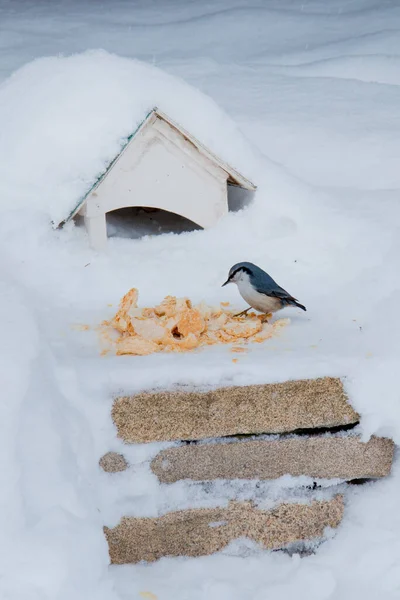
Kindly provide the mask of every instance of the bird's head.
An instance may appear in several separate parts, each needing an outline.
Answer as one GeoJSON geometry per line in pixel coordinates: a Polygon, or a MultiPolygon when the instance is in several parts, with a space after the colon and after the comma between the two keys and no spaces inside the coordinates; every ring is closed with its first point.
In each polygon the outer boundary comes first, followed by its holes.
{"type": "Polygon", "coordinates": [[[242,262],[236,264],[232,266],[229,272],[228,277],[226,281],[222,286],[223,287],[230,283],[237,283],[244,280],[248,281],[248,280],[253,278],[255,274],[255,270],[257,267],[251,263],[247,262],[242,262]]]}

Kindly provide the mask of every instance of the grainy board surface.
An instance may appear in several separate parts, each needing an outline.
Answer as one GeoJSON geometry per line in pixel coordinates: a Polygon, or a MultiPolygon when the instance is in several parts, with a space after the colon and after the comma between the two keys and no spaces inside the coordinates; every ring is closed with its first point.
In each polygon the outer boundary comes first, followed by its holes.
{"type": "Polygon", "coordinates": [[[160,452],[152,461],[151,468],[162,483],[170,483],[183,479],[199,480],[230,479],[274,479],[287,474],[294,476],[304,475],[316,478],[336,478],[348,480],[385,477],[390,473],[394,451],[394,444],[392,439],[373,437],[365,444],[356,436],[337,437],[319,436],[305,437],[269,440],[252,440],[226,443],[194,444],[171,448],[160,452]]]}
{"type": "Polygon", "coordinates": [[[324,378],[311,380],[289,381],[284,383],[221,388],[209,391],[165,391],[145,392],[133,396],[116,398],[112,410],[112,416],[118,431],[118,436],[128,443],[181,440],[194,440],[240,434],[275,433],[292,432],[300,429],[325,428],[344,426],[358,422],[359,417],[347,401],[340,378],[324,378]]]}
{"type": "Polygon", "coordinates": [[[243,537],[251,539],[268,549],[276,549],[283,548],[291,543],[321,538],[326,527],[336,528],[340,524],[343,514],[343,497],[338,495],[328,501],[315,501],[310,504],[283,504],[272,510],[264,511],[253,508],[250,503],[231,503],[227,508],[191,509],[170,513],[158,518],[142,518],[124,517],[118,526],[112,529],[104,528],[109,547],[111,563],[116,564],[136,563],[142,561],[151,562],[165,556],[198,556],[209,555],[221,550],[233,540],[243,537]]]}

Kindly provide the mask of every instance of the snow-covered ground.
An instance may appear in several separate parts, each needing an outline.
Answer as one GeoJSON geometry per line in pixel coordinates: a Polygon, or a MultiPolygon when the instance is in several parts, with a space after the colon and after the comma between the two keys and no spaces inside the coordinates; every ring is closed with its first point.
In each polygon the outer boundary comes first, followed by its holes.
{"type": "MultiPolygon", "coordinates": [[[[161,488],[149,471],[148,462],[161,445],[124,448],[134,469],[111,478],[97,468],[102,453],[121,448],[110,420],[111,394],[179,383],[207,385],[265,382],[320,375],[344,375],[351,400],[361,414],[363,435],[389,435],[400,444],[399,340],[400,172],[398,165],[400,130],[400,6],[396,0],[255,0],[103,2],[91,0],[0,0],[0,264],[1,350],[0,455],[2,490],[0,497],[0,596],[6,600],[134,600],[147,590],[162,600],[257,600],[293,598],[387,600],[400,597],[400,467],[396,461],[389,479],[353,489],[338,534],[307,559],[234,547],[217,556],[198,559],[164,559],[153,565],[110,568],[102,524],[115,525],[122,514],[155,515],[188,505],[206,506],[252,490],[238,482],[216,485],[208,492],[187,482],[161,488]],[[92,253],[81,228],[69,225],[61,232],[52,231],[49,220],[62,218],[142,117],[144,110],[158,105],[260,186],[253,204],[244,211],[229,214],[215,229],[133,239],[113,237],[106,255],[92,253]],[[212,348],[185,355],[156,355],[141,358],[101,356],[96,331],[82,331],[78,324],[94,325],[112,314],[121,296],[131,287],[139,287],[141,304],[152,305],[169,293],[212,304],[225,300],[244,307],[235,289],[220,287],[231,265],[243,259],[258,263],[307,306],[308,312],[285,310],[292,322],[279,337],[253,349],[234,363],[228,348],[212,348]]],[[[267,497],[290,494],[290,480],[264,487],[267,497]]]]}

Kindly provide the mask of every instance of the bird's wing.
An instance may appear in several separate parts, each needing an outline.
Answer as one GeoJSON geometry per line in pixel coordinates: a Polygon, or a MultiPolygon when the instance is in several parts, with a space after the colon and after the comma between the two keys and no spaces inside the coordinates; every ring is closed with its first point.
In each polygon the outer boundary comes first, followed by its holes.
{"type": "Polygon", "coordinates": [[[270,297],[274,297],[278,298],[282,300],[294,301],[295,302],[298,300],[292,296],[285,290],[279,286],[270,287],[269,289],[264,289],[266,288],[261,289],[260,290],[261,286],[257,286],[257,289],[256,287],[258,293],[263,294],[270,297]]]}

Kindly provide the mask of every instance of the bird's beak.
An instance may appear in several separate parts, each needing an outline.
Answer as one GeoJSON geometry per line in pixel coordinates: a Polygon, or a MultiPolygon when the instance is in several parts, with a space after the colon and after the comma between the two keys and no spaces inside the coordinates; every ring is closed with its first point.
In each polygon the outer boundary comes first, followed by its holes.
{"type": "Polygon", "coordinates": [[[231,282],[230,281],[229,278],[224,284],[223,283],[221,287],[223,287],[231,282]]]}

